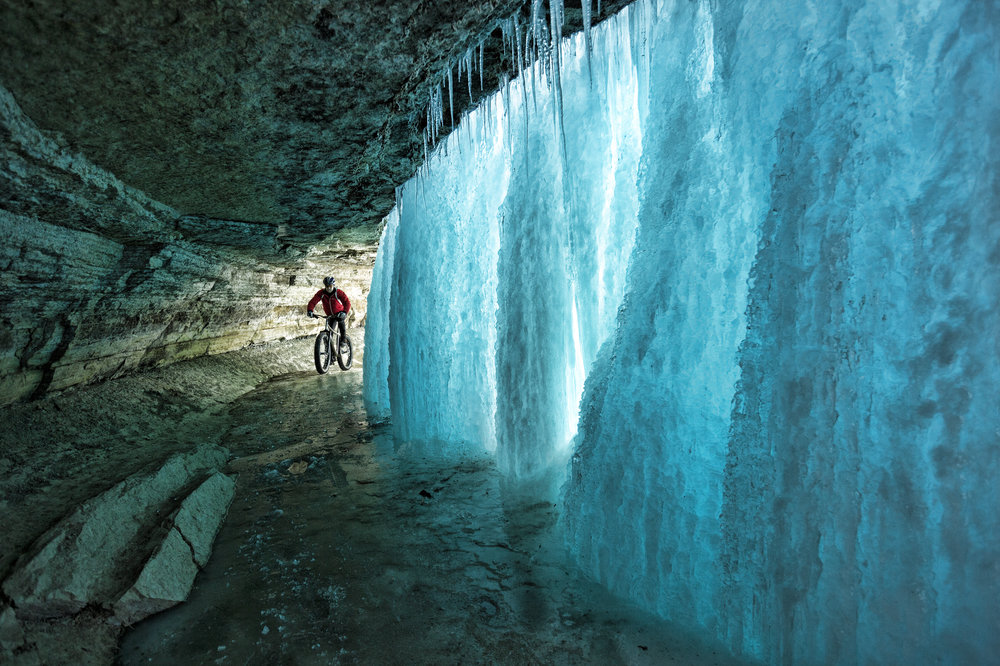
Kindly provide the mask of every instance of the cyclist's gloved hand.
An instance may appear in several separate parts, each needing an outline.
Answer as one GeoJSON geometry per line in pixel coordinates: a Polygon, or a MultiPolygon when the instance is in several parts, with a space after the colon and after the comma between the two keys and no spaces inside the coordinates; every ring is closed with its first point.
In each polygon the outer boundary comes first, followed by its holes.
{"type": "Polygon", "coordinates": [[[317,316],[312,310],[308,310],[306,315],[312,318],[317,318],[317,316]]]}

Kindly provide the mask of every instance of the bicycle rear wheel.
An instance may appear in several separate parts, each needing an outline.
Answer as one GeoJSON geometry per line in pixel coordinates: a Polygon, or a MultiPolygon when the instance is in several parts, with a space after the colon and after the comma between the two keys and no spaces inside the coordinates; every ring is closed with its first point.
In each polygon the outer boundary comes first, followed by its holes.
{"type": "Polygon", "coordinates": [[[330,334],[326,331],[322,331],[317,335],[314,348],[314,357],[316,369],[319,374],[325,374],[329,369],[331,357],[331,347],[330,334]]]}

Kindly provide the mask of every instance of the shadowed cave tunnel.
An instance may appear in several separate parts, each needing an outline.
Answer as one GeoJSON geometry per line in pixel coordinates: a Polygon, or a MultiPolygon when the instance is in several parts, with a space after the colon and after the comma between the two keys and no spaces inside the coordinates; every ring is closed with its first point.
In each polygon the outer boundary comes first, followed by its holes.
{"type": "Polygon", "coordinates": [[[7,663],[273,663],[986,664],[1000,660],[1000,298],[1000,34],[1000,5],[978,0],[839,0],[833,3],[719,0],[390,2],[158,3],[0,0],[0,224],[3,234],[0,328],[0,661],[7,663]],[[319,326],[304,311],[328,274],[350,298],[354,367],[316,373],[312,345],[319,326]]]}

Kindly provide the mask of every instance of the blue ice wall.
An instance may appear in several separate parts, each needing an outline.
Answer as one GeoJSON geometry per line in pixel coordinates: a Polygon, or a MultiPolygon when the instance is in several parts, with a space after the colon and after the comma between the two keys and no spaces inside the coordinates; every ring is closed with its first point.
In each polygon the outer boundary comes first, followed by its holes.
{"type": "Polygon", "coordinates": [[[420,175],[398,189],[396,209],[387,226],[369,299],[370,324],[366,332],[365,395],[371,409],[379,414],[390,404],[395,435],[402,441],[430,442],[440,452],[469,448],[494,451],[502,468],[516,478],[540,477],[564,466],[577,425],[578,406],[586,374],[611,330],[624,291],[626,267],[635,238],[639,141],[637,89],[628,32],[602,30],[594,36],[597,49],[623,52],[622,57],[588,63],[581,37],[563,47],[561,97],[555,98],[551,71],[537,63],[468,116],[436,151],[420,175]],[[581,122],[561,124],[562,117],[578,117],[581,122]]]}
{"type": "Polygon", "coordinates": [[[399,222],[399,208],[394,208],[384,221],[368,299],[378,305],[367,310],[365,324],[365,344],[363,362],[363,381],[365,406],[370,418],[381,421],[391,417],[391,408],[387,381],[389,362],[388,340],[389,336],[389,311],[396,239],[399,222]]]}
{"type": "Polygon", "coordinates": [[[638,241],[611,364],[588,379],[579,444],[565,499],[571,548],[596,578],[658,613],[719,636],[740,652],[774,663],[990,663],[1000,649],[1000,519],[1000,457],[998,267],[998,12],[996,3],[851,2],[847,3],[661,3],[650,20],[649,118],[644,122],[638,241]]]}
{"type": "Polygon", "coordinates": [[[581,49],[566,57],[561,75],[565,153],[561,154],[552,96],[515,82],[437,151],[424,175],[403,187],[389,317],[387,388],[398,432],[445,441],[454,436],[493,449],[506,472],[520,479],[561,460],[567,438],[574,437],[563,511],[570,549],[589,574],[650,610],[725,642],[736,652],[771,663],[994,663],[1000,653],[1000,248],[1000,5],[992,1],[729,2],[641,0],[594,30],[593,85],[581,49]],[[422,375],[420,340],[398,307],[418,294],[439,306],[438,344],[451,344],[459,356],[444,376],[422,375]],[[419,430],[421,398],[440,421],[419,430]],[[499,170],[488,179],[475,173],[482,160],[499,170]],[[466,247],[449,237],[472,233],[481,240],[466,247]],[[574,401],[586,377],[578,421],[574,401]]]}

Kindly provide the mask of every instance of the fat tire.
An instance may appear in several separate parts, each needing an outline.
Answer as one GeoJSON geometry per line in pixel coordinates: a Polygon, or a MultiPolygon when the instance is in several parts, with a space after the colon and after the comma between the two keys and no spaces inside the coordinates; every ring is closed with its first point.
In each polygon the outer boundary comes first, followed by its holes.
{"type": "Polygon", "coordinates": [[[348,349],[346,353],[342,353],[338,344],[338,349],[336,350],[336,354],[339,367],[344,371],[348,370],[352,367],[353,361],[353,345],[350,338],[346,337],[342,340],[346,343],[348,349]]]}
{"type": "Polygon", "coordinates": [[[326,374],[329,369],[330,361],[330,356],[333,352],[329,333],[324,330],[317,335],[314,347],[314,358],[316,369],[319,374],[326,374]],[[323,351],[324,343],[326,348],[325,363],[324,360],[323,351]]]}

